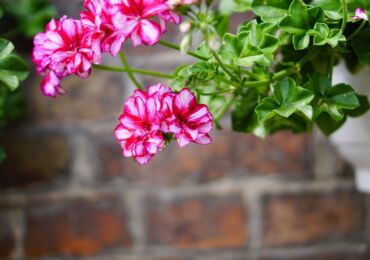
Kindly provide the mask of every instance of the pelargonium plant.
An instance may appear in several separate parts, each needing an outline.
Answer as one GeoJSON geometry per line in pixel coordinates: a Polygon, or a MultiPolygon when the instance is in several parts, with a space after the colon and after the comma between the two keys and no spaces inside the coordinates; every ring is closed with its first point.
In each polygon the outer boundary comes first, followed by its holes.
{"type": "Polygon", "coordinates": [[[114,136],[121,146],[125,157],[133,157],[140,164],[146,164],[172,140],[176,140],[180,148],[190,143],[209,144],[212,140],[209,134],[214,127],[221,128],[219,122],[223,115],[231,111],[232,125],[234,130],[265,137],[278,131],[287,129],[296,133],[310,132],[315,125],[328,136],[342,126],[348,117],[361,116],[369,110],[368,97],[357,94],[353,88],[345,83],[332,85],[333,67],[343,60],[351,72],[356,72],[362,67],[370,64],[370,29],[367,12],[370,12],[370,0],[283,0],[277,1],[249,0],[85,0],[78,20],[64,16],[60,20],[53,19],[47,24],[45,32],[38,34],[34,40],[33,60],[39,73],[44,75],[41,85],[42,94],[52,97],[67,94],[61,86],[62,79],[72,75],[87,78],[93,69],[127,73],[137,89],[125,102],[114,136]],[[179,67],[169,74],[130,67],[125,55],[123,44],[128,41],[135,45],[162,45],[193,57],[197,61],[179,67]],[[161,40],[169,24],[177,24],[184,37],[179,45],[161,40]],[[135,74],[149,75],[170,80],[143,88],[136,79],[135,74]],[[103,52],[121,58],[122,67],[113,67],[101,64],[103,52]],[[230,28],[230,21],[233,13],[243,13],[255,19],[248,19],[236,28],[230,28]]]}

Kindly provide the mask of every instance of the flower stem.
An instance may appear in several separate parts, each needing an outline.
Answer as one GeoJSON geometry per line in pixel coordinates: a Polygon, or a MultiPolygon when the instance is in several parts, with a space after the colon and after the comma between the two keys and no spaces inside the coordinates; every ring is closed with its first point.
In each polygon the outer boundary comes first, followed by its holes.
{"type": "Polygon", "coordinates": [[[348,11],[347,6],[347,2],[346,0],[342,0],[343,12],[343,20],[341,28],[342,33],[343,33],[347,24],[347,15],[348,11]]]}
{"type": "Polygon", "coordinates": [[[364,19],[363,18],[361,25],[347,38],[347,42],[348,41],[355,37],[363,28],[366,24],[368,22],[364,19]]]}
{"type": "MultiPolygon", "coordinates": [[[[166,47],[179,51],[181,51],[179,46],[169,42],[163,40],[159,40],[158,43],[159,44],[166,47]]],[[[197,54],[195,52],[191,51],[188,51],[185,53],[191,56],[201,60],[205,61],[209,60],[207,58],[197,54]]]]}
{"type": "Polygon", "coordinates": [[[234,80],[236,79],[235,77],[229,70],[222,61],[218,55],[215,51],[211,50],[211,52],[213,56],[219,65],[230,78],[234,80]]]}
{"type": "Polygon", "coordinates": [[[139,83],[130,69],[130,66],[128,62],[124,53],[122,52],[120,52],[119,55],[120,58],[122,63],[127,70],[127,74],[136,87],[136,88],[140,89],[144,89],[143,88],[140,83],[139,83]]]}
{"type": "Polygon", "coordinates": [[[124,72],[128,73],[129,72],[134,73],[151,76],[162,78],[171,79],[175,77],[172,75],[162,73],[155,71],[148,70],[135,68],[131,68],[129,69],[125,68],[115,67],[104,65],[99,65],[95,64],[94,63],[93,68],[104,71],[117,72],[124,72]]]}

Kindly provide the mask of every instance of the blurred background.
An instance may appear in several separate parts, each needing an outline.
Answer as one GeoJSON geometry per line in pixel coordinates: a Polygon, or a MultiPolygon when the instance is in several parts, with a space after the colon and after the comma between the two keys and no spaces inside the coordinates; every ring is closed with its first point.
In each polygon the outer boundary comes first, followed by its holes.
{"type": "MultiPolygon", "coordinates": [[[[8,156],[0,166],[0,259],[125,259],[129,260],[244,259],[370,259],[370,196],[357,192],[354,185],[353,169],[323,136],[317,135],[295,135],[285,132],[260,140],[249,135],[234,133],[228,130],[229,118],[224,118],[225,131],[213,131],[213,144],[206,146],[189,146],[181,150],[174,143],[154,158],[148,166],[139,166],[133,161],[122,157],[119,145],[115,141],[113,132],[125,98],[133,92],[133,86],[125,74],[94,71],[87,81],[72,76],[61,83],[69,94],[55,99],[43,97],[39,89],[40,78],[33,72],[8,104],[16,114],[1,121],[1,144],[8,156]]],[[[17,51],[30,62],[33,35],[51,16],[65,14],[77,18],[83,1],[71,0],[31,0],[13,1],[0,0],[5,10],[0,31],[15,43],[17,51]]],[[[132,66],[169,72],[177,66],[192,60],[162,47],[133,47],[126,43],[125,50],[132,66]]],[[[174,26],[164,37],[178,43],[182,37],[174,26]]],[[[233,22],[237,24],[251,16],[246,14],[236,16],[233,22]]],[[[142,84],[157,83],[155,78],[141,77],[142,84]]],[[[119,65],[116,60],[106,57],[106,63],[119,65]]]]}

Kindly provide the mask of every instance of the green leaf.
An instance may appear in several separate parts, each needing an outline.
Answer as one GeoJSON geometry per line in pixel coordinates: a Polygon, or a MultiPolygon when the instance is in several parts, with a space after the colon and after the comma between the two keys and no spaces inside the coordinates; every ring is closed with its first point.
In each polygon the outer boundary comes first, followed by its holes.
{"type": "Polygon", "coordinates": [[[338,122],[342,120],[345,116],[348,110],[352,110],[357,108],[361,105],[357,96],[352,87],[348,85],[344,84],[339,84],[332,87],[331,82],[328,76],[323,74],[317,73],[313,74],[310,82],[312,83],[305,85],[315,93],[315,99],[313,103],[314,111],[314,118],[318,118],[321,114],[325,112],[332,117],[333,120],[338,122]]]}
{"type": "Polygon", "coordinates": [[[273,91],[273,97],[269,97],[264,99],[260,105],[256,108],[256,112],[260,121],[264,122],[276,114],[286,118],[290,117],[293,113],[299,112],[303,113],[307,118],[311,119],[313,115],[313,111],[311,106],[308,104],[313,100],[314,96],[309,90],[303,88],[296,85],[295,81],[291,78],[287,78],[275,84],[273,91]]]}
{"type": "Polygon", "coordinates": [[[18,57],[12,54],[14,47],[8,40],[0,39],[0,85],[8,88],[13,91],[19,86],[19,82],[24,80],[28,74],[28,67],[25,61],[18,57]]]}
{"type": "Polygon", "coordinates": [[[335,121],[332,117],[332,116],[327,113],[321,113],[319,117],[315,121],[320,130],[326,135],[328,136],[333,133],[337,130],[345,123],[346,119],[346,117],[344,117],[340,120],[339,121],[335,121]]]}
{"type": "Polygon", "coordinates": [[[219,7],[220,12],[225,15],[229,15],[235,12],[240,12],[242,13],[250,9],[252,1],[253,0],[220,0],[219,7]]]}
{"type": "Polygon", "coordinates": [[[356,108],[361,105],[360,104],[358,99],[352,87],[348,85],[344,84],[338,84],[330,89],[328,93],[328,100],[336,104],[340,109],[344,108],[345,109],[352,109],[356,108]]]}
{"type": "Polygon", "coordinates": [[[288,16],[287,16],[280,22],[279,26],[282,30],[295,35],[302,35],[313,26],[311,17],[310,16],[307,10],[307,7],[305,3],[301,0],[293,0],[289,8],[288,16]]]}
{"type": "Polygon", "coordinates": [[[332,46],[333,48],[337,46],[340,40],[341,41],[346,41],[345,37],[342,33],[340,29],[330,29],[328,25],[325,23],[316,23],[314,27],[314,29],[308,31],[307,34],[310,35],[314,36],[314,45],[322,46],[323,45],[328,44],[332,46]]]}
{"type": "Polygon", "coordinates": [[[256,63],[263,66],[269,66],[272,64],[273,54],[277,49],[279,44],[277,39],[274,34],[278,27],[271,23],[262,23],[258,24],[256,20],[253,20],[243,25],[239,29],[237,35],[227,34],[224,36],[219,55],[228,63],[243,66],[251,66],[256,63]]]}
{"type": "Polygon", "coordinates": [[[358,99],[360,105],[356,108],[351,110],[346,110],[346,114],[352,117],[359,117],[367,113],[370,109],[370,104],[367,96],[361,95],[357,95],[357,99],[358,99]]]}
{"type": "Polygon", "coordinates": [[[48,0],[16,0],[18,1],[10,0],[3,0],[0,4],[4,9],[5,13],[12,18],[17,21],[13,29],[15,29],[19,32],[30,38],[34,36],[37,33],[43,31],[46,23],[54,16],[56,16],[56,11],[54,6],[50,4],[48,0]]]}
{"type": "Polygon", "coordinates": [[[370,43],[369,45],[370,39],[370,29],[368,28],[363,30],[355,36],[352,40],[354,52],[355,52],[358,58],[360,63],[366,65],[370,65],[370,43]]]}
{"type": "Polygon", "coordinates": [[[0,37],[0,59],[2,59],[10,55],[14,49],[14,45],[10,42],[8,40],[2,39],[0,37]]]}
{"type": "Polygon", "coordinates": [[[338,0],[313,0],[310,4],[310,5],[315,6],[320,6],[324,11],[325,15],[329,18],[333,20],[340,20],[343,18],[342,9],[342,2],[338,0]]]}
{"type": "Polygon", "coordinates": [[[312,29],[316,23],[324,20],[322,9],[319,7],[308,8],[308,6],[301,0],[293,0],[289,8],[288,15],[283,18],[280,22],[279,25],[282,31],[286,32],[292,35],[293,46],[297,50],[301,50],[307,48],[309,45],[309,36],[306,35],[308,31],[312,29]]]}
{"type": "Polygon", "coordinates": [[[288,10],[290,5],[292,1],[290,0],[268,0],[270,1],[262,0],[254,0],[252,3],[252,7],[254,12],[259,16],[260,16],[263,21],[268,22],[278,22],[282,19],[288,14],[288,10]]]}

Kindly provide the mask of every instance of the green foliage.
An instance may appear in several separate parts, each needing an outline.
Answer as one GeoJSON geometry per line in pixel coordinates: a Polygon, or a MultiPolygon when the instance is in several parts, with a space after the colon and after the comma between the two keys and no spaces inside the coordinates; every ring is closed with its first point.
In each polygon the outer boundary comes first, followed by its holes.
{"type": "Polygon", "coordinates": [[[50,20],[50,18],[56,15],[56,11],[54,7],[50,3],[50,1],[44,0],[2,0],[0,3],[0,9],[2,9],[4,14],[3,18],[8,21],[8,28],[2,28],[2,31],[7,29],[11,31],[12,35],[16,34],[20,34],[25,36],[31,38],[37,33],[43,31],[46,23],[50,20]]]}
{"type": "Polygon", "coordinates": [[[28,74],[28,67],[25,61],[24,61],[19,57],[13,54],[14,47],[12,43],[4,39],[0,39],[0,87],[5,87],[12,91],[18,88],[20,82],[26,78],[28,74]]]}

